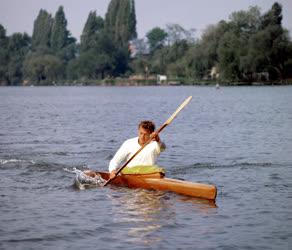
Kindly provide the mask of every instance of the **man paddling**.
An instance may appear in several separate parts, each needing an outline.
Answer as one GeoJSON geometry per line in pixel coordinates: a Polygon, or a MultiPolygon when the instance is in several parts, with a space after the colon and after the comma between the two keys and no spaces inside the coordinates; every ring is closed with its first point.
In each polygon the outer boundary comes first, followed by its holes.
{"type": "MultiPolygon", "coordinates": [[[[132,138],[125,141],[116,153],[110,162],[109,165],[110,178],[114,178],[116,174],[116,170],[133,155],[148,141],[153,134],[155,130],[155,124],[151,121],[141,121],[138,127],[138,137],[132,138]]],[[[155,163],[160,153],[164,151],[166,147],[164,143],[160,139],[159,135],[156,135],[153,139],[153,141],[146,146],[127,166],[128,169],[134,168],[136,166],[151,166],[155,165],[155,163]]]]}

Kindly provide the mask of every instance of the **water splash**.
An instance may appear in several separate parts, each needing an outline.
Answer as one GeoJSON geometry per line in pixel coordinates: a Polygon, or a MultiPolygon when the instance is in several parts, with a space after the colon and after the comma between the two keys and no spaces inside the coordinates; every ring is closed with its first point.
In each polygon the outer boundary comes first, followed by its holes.
{"type": "Polygon", "coordinates": [[[94,172],[95,174],[95,176],[93,177],[86,174],[86,171],[88,170],[82,171],[78,169],[74,168],[71,170],[64,168],[64,170],[68,172],[74,173],[76,174],[75,177],[74,183],[76,187],[82,190],[86,189],[87,188],[102,186],[106,182],[99,174],[94,172]]]}

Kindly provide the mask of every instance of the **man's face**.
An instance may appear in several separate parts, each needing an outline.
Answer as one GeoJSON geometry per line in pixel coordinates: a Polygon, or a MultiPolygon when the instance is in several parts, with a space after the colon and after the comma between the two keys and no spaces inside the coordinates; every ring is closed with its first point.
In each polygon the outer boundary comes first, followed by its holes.
{"type": "Polygon", "coordinates": [[[139,141],[140,144],[143,145],[150,139],[151,133],[149,130],[142,128],[144,127],[139,127],[138,131],[139,141]]]}

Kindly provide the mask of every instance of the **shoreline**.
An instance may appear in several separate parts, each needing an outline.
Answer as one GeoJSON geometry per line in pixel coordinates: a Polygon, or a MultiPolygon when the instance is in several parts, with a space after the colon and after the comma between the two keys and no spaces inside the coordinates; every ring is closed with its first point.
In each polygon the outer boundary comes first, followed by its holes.
{"type": "Polygon", "coordinates": [[[137,82],[118,82],[114,83],[94,82],[78,82],[74,83],[72,82],[48,83],[36,84],[32,83],[30,84],[26,84],[8,85],[0,84],[0,87],[45,87],[51,86],[56,87],[60,86],[67,87],[65,86],[72,87],[74,86],[79,87],[84,87],[88,86],[97,87],[145,87],[149,86],[156,87],[168,87],[189,86],[214,87],[218,88],[223,87],[239,87],[248,86],[252,87],[267,86],[292,86],[292,81],[287,82],[253,82],[249,83],[245,82],[206,82],[184,83],[180,83],[174,82],[158,84],[159,83],[146,83],[148,84],[137,82]]]}
{"type": "Polygon", "coordinates": [[[292,79],[290,78],[284,80],[266,81],[256,81],[252,82],[244,81],[229,81],[220,79],[216,80],[211,79],[199,80],[188,78],[171,78],[167,81],[157,82],[156,79],[133,79],[126,77],[125,78],[119,77],[115,77],[117,78],[97,79],[69,80],[65,80],[55,81],[46,80],[41,82],[35,82],[27,80],[16,84],[11,85],[6,82],[0,82],[0,87],[3,86],[122,86],[185,86],[213,86],[218,88],[222,86],[283,86],[292,85],[292,79]]]}

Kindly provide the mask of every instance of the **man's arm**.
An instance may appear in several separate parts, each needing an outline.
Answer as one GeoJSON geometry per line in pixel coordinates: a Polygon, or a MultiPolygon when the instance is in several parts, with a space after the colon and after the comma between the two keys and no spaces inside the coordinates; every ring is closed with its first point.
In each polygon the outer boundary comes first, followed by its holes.
{"type": "Polygon", "coordinates": [[[118,169],[118,168],[121,164],[126,158],[128,153],[126,149],[125,141],[116,153],[112,159],[109,164],[109,172],[111,172],[118,169]]]}

